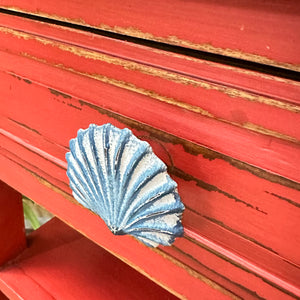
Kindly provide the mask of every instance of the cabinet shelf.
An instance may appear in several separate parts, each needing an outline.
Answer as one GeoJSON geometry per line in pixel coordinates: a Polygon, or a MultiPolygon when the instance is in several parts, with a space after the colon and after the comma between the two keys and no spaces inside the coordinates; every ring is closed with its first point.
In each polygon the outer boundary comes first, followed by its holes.
{"type": "Polygon", "coordinates": [[[22,254],[2,268],[0,272],[0,288],[9,299],[176,299],[176,297],[136,271],[55,217],[28,237],[28,247],[22,254]]]}

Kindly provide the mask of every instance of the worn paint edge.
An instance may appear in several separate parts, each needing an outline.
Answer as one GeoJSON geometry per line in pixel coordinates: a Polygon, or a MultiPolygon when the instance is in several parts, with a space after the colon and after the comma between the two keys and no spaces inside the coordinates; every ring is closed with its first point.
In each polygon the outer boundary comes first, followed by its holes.
{"type": "MultiPolygon", "coordinates": [[[[297,138],[271,130],[259,125],[254,124],[250,122],[246,122],[242,124],[234,122],[221,118],[215,116],[208,111],[198,106],[191,105],[180,101],[176,99],[161,95],[153,91],[148,90],[141,88],[136,87],[134,84],[121,81],[102,75],[98,74],[93,74],[77,71],[72,68],[65,66],[61,64],[55,64],[53,65],[44,60],[28,54],[29,53],[22,53],[23,56],[30,59],[70,72],[74,74],[84,76],[105,83],[137,93],[151,98],[166,104],[172,105],[209,118],[221,122],[257,133],[287,141],[295,144],[300,145],[300,142],[297,138]]],[[[55,95],[61,95],[65,98],[73,98],[69,95],[50,88],[49,87],[50,92],[55,95]]],[[[9,74],[13,74],[10,71],[9,74]]],[[[299,109],[300,112],[300,106],[299,109]]]]}
{"type": "MultiPolygon", "coordinates": [[[[236,73],[245,74],[250,76],[257,77],[269,80],[275,81],[300,87],[300,83],[294,80],[282,78],[274,75],[270,75],[262,73],[241,68],[223,64],[216,62],[201,59],[185,55],[154,48],[147,47],[142,45],[136,44],[137,47],[144,47],[153,52],[161,55],[173,57],[178,58],[182,60],[192,61],[200,64],[199,67],[203,64],[210,66],[224,69],[232,71],[236,73]]],[[[82,34],[89,34],[81,31],[79,29],[75,29],[71,27],[63,27],[59,25],[36,20],[30,20],[30,21],[38,24],[41,23],[46,24],[50,27],[66,31],[74,32],[82,34]]]]}
{"type": "Polygon", "coordinates": [[[292,200],[287,198],[271,192],[267,191],[264,192],[268,194],[269,194],[281,200],[283,200],[299,208],[300,208],[300,203],[298,203],[292,200]]]}
{"type": "Polygon", "coordinates": [[[172,134],[162,131],[151,126],[137,121],[108,110],[83,100],[78,100],[81,106],[87,106],[92,109],[103,115],[106,115],[117,120],[123,124],[138,130],[149,132],[149,135],[163,142],[182,145],[184,151],[192,155],[196,156],[200,154],[205,158],[211,160],[220,159],[225,161],[234,167],[248,172],[260,178],[294,189],[300,191],[300,183],[271,172],[265,170],[247,163],[241,161],[216,151],[210,149],[195,143],[176,136],[172,134]]]}
{"type": "Polygon", "coordinates": [[[293,64],[285,62],[278,62],[265,56],[261,56],[256,54],[250,53],[246,53],[236,49],[223,48],[214,46],[209,43],[204,43],[200,44],[187,40],[181,39],[174,35],[170,35],[166,37],[154,36],[153,34],[144,32],[137,28],[131,27],[124,28],[119,26],[110,26],[105,24],[101,24],[98,26],[91,26],[107,31],[115,32],[123,35],[134,36],[142,39],[151,40],[159,42],[187,48],[191,48],[197,50],[226,56],[244,60],[256,62],[262,64],[270,65],[278,67],[292,70],[300,72],[300,66],[296,64],[293,64]]]}
{"type": "Polygon", "coordinates": [[[261,268],[228,250],[203,237],[199,236],[198,234],[191,231],[185,228],[184,238],[185,238],[195,244],[221,258],[235,266],[261,279],[268,284],[281,291],[291,296],[296,299],[299,299],[300,293],[300,289],[285,281],[269,272],[261,268]],[[221,248],[223,251],[215,250],[221,248]],[[273,279],[272,281],[266,277],[269,277],[273,279]],[[197,240],[201,237],[201,241],[197,240]],[[248,267],[244,265],[247,263],[248,267]],[[223,254],[225,253],[230,255],[223,254]]]}
{"type": "Polygon", "coordinates": [[[208,216],[204,215],[190,207],[186,205],[185,205],[187,210],[188,210],[201,217],[225,229],[234,234],[239,236],[244,239],[249,241],[271,252],[276,255],[280,255],[278,253],[271,248],[264,245],[253,238],[250,237],[230,227],[223,222],[221,221],[208,216]]]}
{"type": "Polygon", "coordinates": [[[111,64],[117,65],[130,70],[138,71],[144,74],[157,77],[177,83],[211,90],[215,90],[234,98],[241,98],[253,102],[257,102],[276,107],[293,112],[298,113],[300,112],[300,107],[297,105],[289,103],[248,92],[230,87],[221,86],[220,84],[209,83],[208,81],[198,79],[198,80],[183,75],[178,73],[176,74],[169,71],[127,60],[91,50],[79,47],[72,44],[63,43],[58,41],[30,34],[20,31],[0,26],[0,31],[6,34],[10,34],[18,38],[22,38],[26,40],[31,39],[46,45],[50,45],[64,51],[66,51],[78,56],[90,59],[102,61],[111,64]]]}
{"type": "Polygon", "coordinates": [[[293,64],[285,62],[278,62],[265,56],[261,56],[256,54],[250,53],[246,53],[239,50],[226,48],[216,47],[208,43],[199,44],[188,40],[181,39],[173,35],[170,35],[166,37],[155,36],[150,33],[144,32],[137,28],[131,27],[124,28],[119,26],[110,26],[106,24],[101,23],[98,25],[91,25],[87,23],[81,18],[76,19],[74,18],[69,18],[61,16],[54,14],[50,14],[41,11],[35,12],[27,10],[12,6],[0,6],[3,8],[9,10],[28,14],[61,21],[81,25],[92,28],[100,29],[106,31],[113,32],[124,35],[131,36],[147,40],[151,40],[159,42],[193,49],[236,58],[256,62],[262,64],[270,65],[282,68],[293,70],[299,72],[300,70],[300,66],[293,64]]]}
{"type": "Polygon", "coordinates": [[[197,186],[210,192],[216,192],[221,194],[225,196],[230,199],[234,200],[236,203],[240,203],[246,207],[254,210],[265,215],[269,214],[258,207],[256,207],[249,203],[232,195],[225,191],[212,184],[210,184],[191,175],[186,173],[178,168],[174,166],[168,168],[169,173],[186,181],[193,181],[195,182],[197,186]]]}
{"type": "MultiPolygon", "coordinates": [[[[214,273],[216,276],[220,277],[225,280],[229,282],[237,287],[242,290],[258,299],[265,300],[265,298],[260,297],[257,293],[257,292],[251,290],[240,284],[217,272],[216,270],[212,269],[195,258],[190,254],[185,252],[181,249],[174,245],[170,246],[177,252],[181,254],[194,262],[198,265],[199,265],[206,269],[210,272],[214,273]]],[[[206,248],[203,249],[207,250],[206,248]]],[[[223,259],[222,257],[219,258],[223,259]]],[[[161,249],[162,251],[164,250],[162,249],[161,249]]],[[[177,258],[176,258],[176,259],[180,260],[177,258]]]]}
{"type": "MultiPolygon", "coordinates": [[[[219,62],[215,62],[189,56],[172,52],[168,52],[164,50],[156,49],[150,49],[155,53],[157,53],[161,55],[173,57],[180,59],[194,62],[199,64],[199,67],[201,67],[201,64],[207,65],[215,68],[219,68],[231,71],[235,73],[245,74],[250,76],[257,77],[269,80],[275,81],[292,85],[299,87],[300,87],[300,83],[297,81],[280,77],[273,75],[264,74],[257,71],[245,69],[238,67],[223,64],[219,62]]],[[[52,25],[58,28],[59,26],[57,25],[52,25]]],[[[75,28],[74,31],[76,31],[75,28]]]]}

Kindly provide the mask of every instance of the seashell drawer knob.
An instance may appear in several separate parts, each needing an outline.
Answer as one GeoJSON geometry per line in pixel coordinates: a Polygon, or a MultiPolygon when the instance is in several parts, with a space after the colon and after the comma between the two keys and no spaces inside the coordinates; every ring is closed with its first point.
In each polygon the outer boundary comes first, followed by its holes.
{"type": "Polygon", "coordinates": [[[120,129],[110,124],[99,126],[91,124],[88,129],[78,131],[78,136],[70,141],[70,151],[65,155],[68,163],[67,173],[74,198],[81,204],[101,217],[113,234],[118,235],[130,234],[148,246],[155,247],[160,244],[167,246],[172,244],[177,237],[183,236],[183,227],[181,223],[181,219],[184,208],[177,191],[177,184],[167,173],[165,164],[155,155],[147,142],[139,140],[129,129],[120,129]]]}

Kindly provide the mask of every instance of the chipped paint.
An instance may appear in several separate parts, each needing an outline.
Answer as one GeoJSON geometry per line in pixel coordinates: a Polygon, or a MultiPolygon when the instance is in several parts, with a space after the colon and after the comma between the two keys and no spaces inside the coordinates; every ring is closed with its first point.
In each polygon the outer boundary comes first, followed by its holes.
{"type": "Polygon", "coordinates": [[[55,14],[51,14],[39,11],[30,11],[22,9],[12,6],[1,6],[4,8],[10,10],[29,14],[47,18],[84,26],[89,27],[120,34],[163,43],[188,48],[231,57],[256,62],[262,64],[270,65],[282,68],[284,68],[300,72],[300,66],[293,64],[285,62],[279,62],[274,60],[267,57],[256,54],[243,52],[237,49],[222,48],[214,46],[209,43],[203,43],[199,44],[188,40],[182,39],[174,35],[170,35],[166,37],[156,36],[148,32],[144,32],[137,28],[131,26],[127,27],[115,26],[110,26],[106,24],[100,23],[99,25],[95,25],[89,24],[81,18],[69,18],[61,16],[55,14]]]}
{"type": "Polygon", "coordinates": [[[300,203],[299,203],[295,201],[282,196],[276,194],[272,192],[266,191],[264,192],[268,194],[269,194],[281,200],[283,200],[297,207],[298,208],[300,208],[300,203]]]}
{"type": "MultiPolygon", "coordinates": [[[[172,248],[179,253],[186,257],[190,260],[194,261],[197,265],[199,265],[204,268],[215,274],[220,278],[220,277],[224,279],[239,288],[243,290],[247,293],[255,297],[255,299],[266,300],[266,299],[259,296],[256,292],[251,290],[240,284],[226,277],[220,273],[215,270],[210,268],[206,265],[201,262],[193,256],[191,254],[187,253],[181,249],[173,245],[172,248]]],[[[222,256],[217,254],[212,251],[210,251],[205,247],[201,247],[199,244],[198,246],[200,247],[222,259],[226,261],[222,256]]]]}
{"type": "Polygon", "coordinates": [[[131,61],[111,56],[101,53],[72,45],[62,43],[48,39],[36,36],[4,27],[0,27],[0,31],[7,33],[26,40],[35,40],[45,45],[50,45],[59,48],[60,50],[69,52],[77,56],[100,61],[116,65],[121,66],[125,69],[138,71],[144,74],[153,76],[181,84],[194,86],[210,90],[215,90],[234,98],[241,98],[248,101],[257,102],[298,113],[300,112],[300,107],[294,104],[289,103],[248,92],[233,88],[210,83],[206,81],[193,78],[179,74],[149,66],[144,65],[131,61]]]}
{"type": "Polygon", "coordinates": [[[191,61],[199,64],[199,68],[200,68],[202,64],[210,66],[215,68],[229,70],[234,72],[237,73],[249,75],[251,76],[265,79],[285,83],[299,87],[300,87],[300,83],[296,81],[289,79],[279,77],[262,73],[259,72],[232,66],[216,62],[200,59],[202,58],[197,58],[185,55],[153,48],[151,48],[151,51],[158,54],[177,58],[184,60],[191,61]]]}
{"type": "Polygon", "coordinates": [[[210,246],[215,243],[211,243],[209,246],[205,243],[201,242],[197,240],[192,236],[191,236],[186,233],[184,237],[191,242],[202,248],[223,259],[231,264],[236,267],[247,272],[247,273],[252,274],[258,278],[259,278],[269,285],[277,289],[286,294],[287,294],[296,299],[299,299],[297,294],[299,294],[299,290],[285,281],[274,275],[270,273],[266,276],[265,270],[251,263],[246,266],[244,264],[245,260],[231,252],[230,251],[231,256],[224,254],[228,251],[223,248],[225,253],[221,253],[221,251],[213,248],[217,244],[210,246]],[[295,293],[291,292],[294,291],[295,293]],[[269,279],[272,278],[272,280],[269,279]]]}
{"type": "Polygon", "coordinates": [[[49,88],[50,92],[56,96],[61,96],[66,99],[70,99],[73,98],[69,95],[56,90],[51,88],[49,88]]]}
{"type": "Polygon", "coordinates": [[[186,209],[189,210],[198,215],[213,223],[218,225],[235,234],[265,249],[277,255],[279,254],[271,248],[264,245],[253,238],[252,238],[237,230],[230,227],[223,222],[219,220],[207,216],[202,214],[197,211],[186,205],[186,209]]]}
{"type": "Polygon", "coordinates": [[[155,36],[150,33],[146,33],[142,31],[137,28],[131,27],[124,28],[119,26],[110,26],[105,24],[101,24],[98,26],[96,28],[117,33],[124,35],[137,37],[142,39],[151,40],[159,42],[187,48],[191,48],[197,50],[222,55],[255,62],[262,64],[271,65],[292,70],[296,71],[300,71],[300,66],[288,63],[278,62],[267,57],[254,54],[250,53],[246,53],[239,50],[226,48],[216,47],[208,43],[204,43],[200,44],[190,41],[178,38],[177,36],[171,35],[164,37],[155,36]]]}
{"type": "Polygon", "coordinates": [[[208,278],[191,268],[186,265],[165,252],[161,249],[152,249],[152,250],[170,261],[176,265],[179,266],[184,269],[192,276],[202,281],[213,288],[221,292],[226,295],[230,296],[233,299],[237,300],[242,299],[224,288],[208,278]]]}
{"type": "Polygon", "coordinates": [[[233,200],[237,203],[241,203],[242,204],[246,207],[257,211],[265,215],[269,214],[258,207],[254,205],[236,197],[236,196],[232,195],[227,192],[220,189],[218,187],[203,181],[189,174],[188,174],[181,170],[175,167],[169,167],[168,170],[171,174],[182,179],[186,181],[193,181],[195,182],[197,186],[210,192],[216,192],[221,194],[228,198],[233,200]]]}
{"type": "Polygon", "coordinates": [[[40,132],[35,129],[32,128],[25,124],[12,119],[13,118],[9,118],[8,116],[8,119],[17,124],[27,129],[28,130],[29,130],[38,134],[39,135],[41,135],[40,132]]]}
{"type": "MultiPolygon", "coordinates": [[[[137,87],[134,84],[122,81],[121,81],[98,74],[93,74],[77,71],[72,68],[65,66],[61,64],[52,65],[61,69],[66,70],[70,72],[88,77],[106,83],[132,91],[152,98],[168,104],[170,104],[187,110],[216,120],[222,122],[245,129],[251,130],[251,131],[270,136],[298,144],[300,144],[299,140],[291,136],[286,135],[277,132],[252,123],[248,122],[242,124],[234,122],[221,118],[215,116],[206,110],[203,109],[198,106],[194,106],[177,100],[173,98],[164,96],[152,91],[137,87]]],[[[35,57],[26,53],[23,53],[24,56],[50,65],[47,61],[35,57]]]]}

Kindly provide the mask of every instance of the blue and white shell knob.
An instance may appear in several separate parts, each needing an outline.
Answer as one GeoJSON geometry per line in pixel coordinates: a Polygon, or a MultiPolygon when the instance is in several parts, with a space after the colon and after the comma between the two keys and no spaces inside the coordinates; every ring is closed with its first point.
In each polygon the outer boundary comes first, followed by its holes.
{"type": "Polygon", "coordinates": [[[76,138],[70,140],[70,151],[66,155],[68,165],[67,172],[74,198],[81,204],[101,217],[113,234],[118,235],[130,234],[148,246],[155,247],[159,245],[170,245],[174,242],[175,238],[183,235],[183,228],[181,221],[184,206],[177,191],[177,185],[167,173],[167,167],[153,152],[150,146],[147,142],[139,140],[129,129],[120,129],[110,124],[99,126],[91,124],[87,130],[80,129],[76,138]]]}

